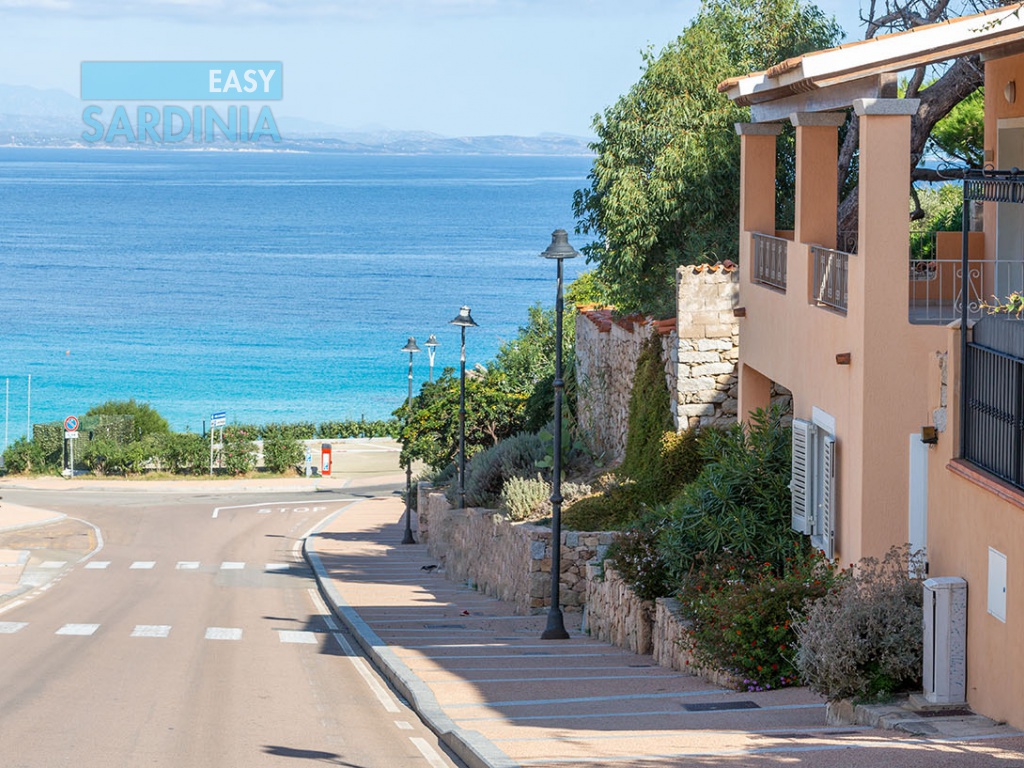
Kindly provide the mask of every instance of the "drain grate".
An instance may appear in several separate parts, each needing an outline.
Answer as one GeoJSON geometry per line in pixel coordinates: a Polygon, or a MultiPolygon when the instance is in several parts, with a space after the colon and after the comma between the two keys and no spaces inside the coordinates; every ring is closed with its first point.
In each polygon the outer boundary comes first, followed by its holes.
{"type": "Polygon", "coordinates": [[[974,716],[975,713],[967,709],[960,708],[958,709],[922,710],[913,710],[913,714],[926,718],[953,717],[965,717],[974,716]]]}
{"type": "Polygon", "coordinates": [[[684,709],[691,712],[708,712],[749,709],[760,709],[759,705],[752,701],[735,701],[733,702],[716,702],[687,704],[683,704],[684,709]]]}

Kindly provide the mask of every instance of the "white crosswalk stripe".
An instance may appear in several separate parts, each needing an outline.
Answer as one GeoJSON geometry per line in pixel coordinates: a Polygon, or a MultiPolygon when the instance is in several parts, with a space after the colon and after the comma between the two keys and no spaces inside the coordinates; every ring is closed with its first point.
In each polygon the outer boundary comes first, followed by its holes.
{"type": "Polygon", "coordinates": [[[246,563],[242,562],[226,561],[221,564],[220,568],[223,570],[239,570],[244,569],[246,563]]]}
{"type": "Polygon", "coordinates": [[[316,633],[309,631],[287,630],[278,630],[280,642],[285,643],[310,644],[317,644],[318,641],[316,633]]]}
{"type": "Polygon", "coordinates": [[[0,634],[12,634],[22,629],[27,626],[27,622],[0,622],[0,634]]]}
{"type": "Polygon", "coordinates": [[[199,569],[200,565],[199,561],[179,561],[176,565],[176,570],[195,570],[199,569]]]}
{"type": "Polygon", "coordinates": [[[106,569],[111,565],[110,561],[91,561],[84,565],[85,569],[98,570],[106,569]]]}
{"type": "Polygon", "coordinates": [[[205,639],[216,640],[240,640],[242,636],[243,632],[241,628],[207,627],[205,635],[205,639]]]}
{"type": "MultiPolygon", "coordinates": [[[[319,644],[322,633],[304,630],[276,630],[279,642],[284,644],[315,645],[319,644]]],[[[134,626],[130,633],[131,638],[154,638],[163,639],[168,638],[174,626],[168,625],[139,624],[134,626]]],[[[86,637],[95,635],[102,625],[98,623],[67,623],[55,631],[57,635],[86,637]]],[[[206,627],[204,635],[205,639],[214,640],[243,640],[243,628],[233,627],[206,627]]],[[[0,636],[15,634],[30,626],[29,622],[9,622],[0,622],[0,636]]]]}
{"type": "Polygon", "coordinates": [[[169,625],[137,625],[131,633],[131,637],[167,638],[171,629],[169,625]]]}
{"type": "Polygon", "coordinates": [[[129,567],[129,569],[138,570],[149,570],[154,568],[156,564],[154,561],[134,561],[129,567]]]}
{"type": "Polygon", "coordinates": [[[41,568],[48,569],[59,569],[63,567],[66,563],[65,561],[44,561],[40,566],[41,568]]]}
{"type": "Polygon", "coordinates": [[[279,571],[291,569],[291,565],[286,563],[268,563],[264,566],[266,571],[279,571]]]}
{"type": "Polygon", "coordinates": [[[97,631],[100,626],[99,624],[66,624],[57,630],[55,634],[61,635],[78,636],[91,636],[97,631]]]}

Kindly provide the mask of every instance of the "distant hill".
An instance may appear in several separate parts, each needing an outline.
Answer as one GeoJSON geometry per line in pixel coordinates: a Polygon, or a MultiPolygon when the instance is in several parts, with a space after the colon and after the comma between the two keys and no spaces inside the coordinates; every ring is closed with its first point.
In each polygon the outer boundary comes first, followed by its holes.
{"type": "MultiPolygon", "coordinates": [[[[531,137],[505,135],[491,136],[448,137],[425,131],[399,131],[380,128],[353,130],[301,118],[275,115],[282,138],[282,143],[260,142],[260,148],[299,151],[325,151],[356,154],[446,154],[531,155],[591,155],[587,137],[547,134],[531,137]]],[[[42,90],[29,87],[0,84],[0,146],[90,146],[80,138],[86,127],[82,120],[83,103],[75,96],[56,89],[42,90]]],[[[212,144],[226,149],[234,144],[223,139],[212,144]]],[[[160,147],[195,148],[191,142],[160,147]]],[[[151,143],[130,145],[135,148],[154,148],[151,143]]]]}

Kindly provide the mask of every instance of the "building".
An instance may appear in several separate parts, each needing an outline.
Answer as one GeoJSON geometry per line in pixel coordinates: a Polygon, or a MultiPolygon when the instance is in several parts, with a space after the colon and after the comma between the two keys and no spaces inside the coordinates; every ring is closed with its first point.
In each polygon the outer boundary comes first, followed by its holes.
{"type": "Polygon", "coordinates": [[[979,301],[1024,289],[1024,175],[1015,171],[1024,166],[1024,9],[1014,6],[798,57],[762,72],[726,81],[719,88],[738,104],[750,106],[752,122],[737,126],[741,144],[739,413],[767,405],[773,381],[792,390],[794,411],[793,525],[844,564],[885,553],[893,543],[926,547],[930,577],[961,577],[967,581],[966,698],[976,711],[1024,728],[1024,531],[1024,320],[986,316],[979,301]],[[895,98],[897,72],[975,52],[985,66],[985,159],[995,170],[965,180],[966,199],[982,202],[977,231],[938,236],[930,259],[911,259],[908,213],[911,122],[919,103],[895,98]],[[837,241],[837,131],[851,108],[859,123],[859,212],[853,247],[837,241]],[[775,217],[776,136],[787,121],[796,127],[796,203],[794,231],[777,231],[775,217]],[[961,339],[962,317],[973,331],[961,339]]]}

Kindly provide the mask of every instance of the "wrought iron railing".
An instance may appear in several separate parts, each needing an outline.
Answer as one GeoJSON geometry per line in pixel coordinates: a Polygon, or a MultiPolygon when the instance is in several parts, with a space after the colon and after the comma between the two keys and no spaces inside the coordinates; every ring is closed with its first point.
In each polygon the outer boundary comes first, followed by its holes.
{"type": "Polygon", "coordinates": [[[787,286],[787,253],[789,241],[784,238],[775,237],[759,233],[753,233],[753,281],[785,291],[787,286]]]}
{"type": "Polygon", "coordinates": [[[1024,262],[974,260],[967,262],[967,271],[965,280],[963,260],[959,259],[910,259],[909,264],[909,320],[917,324],[946,324],[961,317],[965,308],[969,320],[976,320],[984,314],[986,304],[992,304],[1024,286],[1024,262]]]}
{"type": "Polygon", "coordinates": [[[848,266],[850,254],[842,251],[811,245],[811,253],[814,265],[814,300],[819,304],[827,306],[845,313],[847,309],[848,291],[848,266]]]}
{"type": "Polygon", "coordinates": [[[1024,359],[971,343],[967,347],[965,371],[966,383],[963,400],[963,458],[1016,487],[1024,489],[1024,374],[1024,359]]]}

